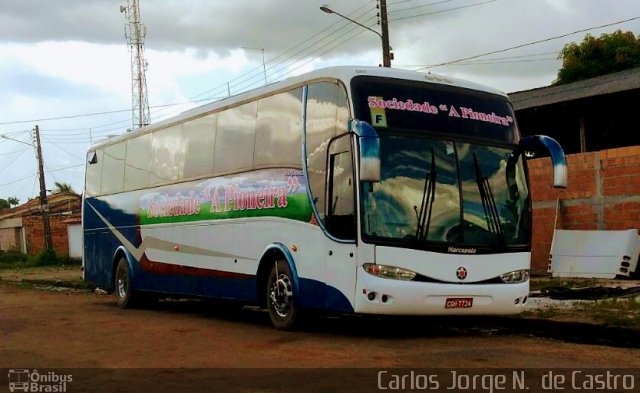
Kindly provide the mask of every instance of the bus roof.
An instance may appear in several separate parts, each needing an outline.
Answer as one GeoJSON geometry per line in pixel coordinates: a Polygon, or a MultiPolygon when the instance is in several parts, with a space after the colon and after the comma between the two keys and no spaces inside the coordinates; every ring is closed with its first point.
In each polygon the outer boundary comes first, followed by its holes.
{"type": "Polygon", "coordinates": [[[391,68],[364,66],[336,66],[316,70],[251,90],[191,109],[172,117],[127,133],[109,138],[96,143],[89,148],[90,150],[138,135],[165,128],[171,125],[221,109],[239,104],[260,96],[266,96],[303,85],[311,81],[327,79],[337,79],[345,82],[346,88],[350,90],[349,81],[354,77],[363,75],[390,78],[418,81],[454,86],[508,97],[504,92],[481,84],[457,78],[415,71],[391,68]]]}

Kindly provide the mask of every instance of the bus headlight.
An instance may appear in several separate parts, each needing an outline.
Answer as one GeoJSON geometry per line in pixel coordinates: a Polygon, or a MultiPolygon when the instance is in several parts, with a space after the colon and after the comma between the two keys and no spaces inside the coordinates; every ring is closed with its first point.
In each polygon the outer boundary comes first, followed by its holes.
{"type": "Polygon", "coordinates": [[[519,270],[506,273],[500,275],[500,277],[504,283],[512,284],[513,283],[521,283],[527,281],[529,278],[529,270],[524,269],[526,270],[519,270]]]}
{"type": "Polygon", "coordinates": [[[370,263],[366,263],[362,266],[366,272],[374,276],[382,278],[395,279],[399,280],[408,281],[412,280],[416,277],[416,273],[409,270],[396,267],[377,264],[370,263]]]}

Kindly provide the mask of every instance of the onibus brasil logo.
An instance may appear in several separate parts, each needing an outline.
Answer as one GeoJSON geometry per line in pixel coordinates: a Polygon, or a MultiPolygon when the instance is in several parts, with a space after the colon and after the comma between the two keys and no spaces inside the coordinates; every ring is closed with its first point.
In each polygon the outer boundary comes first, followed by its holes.
{"type": "Polygon", "coordinates": [[[60,374],[53,372],[40,373],[36,370],[31,371],[28,369],[10,369],[8,374],[9,386],[10,392],[22,391],[23,392],[57,392],[59,393],[67,391],[67,384],[73,381],[72,375],[68,374],[60,374]]]}

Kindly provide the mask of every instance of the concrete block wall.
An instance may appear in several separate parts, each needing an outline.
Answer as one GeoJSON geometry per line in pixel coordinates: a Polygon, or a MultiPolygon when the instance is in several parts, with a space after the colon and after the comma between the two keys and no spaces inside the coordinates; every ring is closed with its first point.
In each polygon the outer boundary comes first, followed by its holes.
{"type": "Polygon", "coordinates": [[[549,158],[545,158],[528,161],[533,209],[532,269],[536,272],[546,272],[554,227],[561,229],[600,230],[615,230],[640,229],[640,146],[569,155],[567,156],[568,172],[568,187],[564,190],[553,189],[552,166],[549,158]]]}

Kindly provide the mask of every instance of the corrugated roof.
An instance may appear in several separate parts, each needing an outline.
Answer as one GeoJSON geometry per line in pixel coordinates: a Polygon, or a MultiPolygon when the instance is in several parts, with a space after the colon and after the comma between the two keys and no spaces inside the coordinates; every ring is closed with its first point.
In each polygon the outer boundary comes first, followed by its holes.
{"type": "MultiPolygon", "coordinates": [[[[49,206],[49,210],[51,214],[66,212],[79,213],[81,196],[71,192],[65,192],[48,195],[47,200],[49,206]]],[[[39,198],[34,198],[23,204],[10,209],[3,210],[0,214],[0,219],[3,219],[28,216],[36,214],[40,214],[40,203],[39,198]]]]}
{"type": "Polygon", "coordinates": [[[597,96],[638,89],[640,89],[640,68],[634,68],[632,69],[575,82],[556,86],[551,86],[529,90],[510,93],[509,96],[514,106],[514,110],[518,110],[542,106],[584,98],[597,96]]]}

